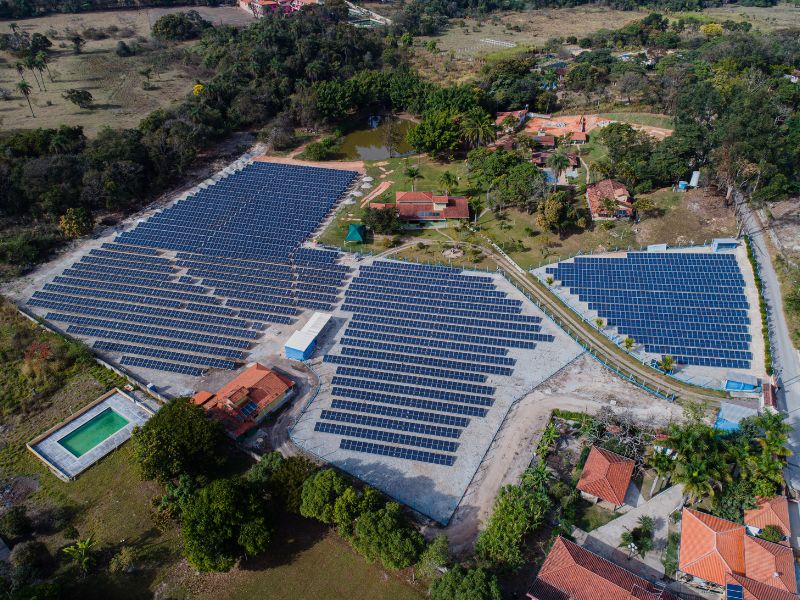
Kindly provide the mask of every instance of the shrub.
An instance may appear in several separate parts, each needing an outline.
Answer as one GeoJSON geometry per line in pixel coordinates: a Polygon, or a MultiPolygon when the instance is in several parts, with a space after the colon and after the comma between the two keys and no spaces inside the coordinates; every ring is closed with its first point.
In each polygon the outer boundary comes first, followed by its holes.
{"type": "Polygon", "coordinates": [[[456,566],[432,584],[430,592],[430,600],[501,600],[502,596],[495,576],[480,568],[467,570],[459,566],[456,566]]]}
{"type": "Polygon", "coordinates": [[[24,506],[19,505],[11,508],[0,517],[0,535],[7,540],[14,540],[28,535],[32,529],[32,523],[24,506]]]}
{"type": "Polygon", "coordinates": [[[131,56],[135,53],[126,42],[121,40],[117,43],[115,51],[118,57],[127,57],[131,56]]]}
{"type": "Polygon", "coordinates": [[[399,504],[392,502],[380,509],[363,513],[356,521],[353,544],[357,551],[369,561],[379,560],[385,567],[396,570],[405,568],[415,564],[424,546],[424,540],[418,532],[406,523],[399,504]]]}
{"type": "Polygon", "coordinates": [[[775,543],[779,543],[784,540],[784,534],[782,530],[778,526],[774,525],[766,525],[762,530],[758,536],[758,537],[767,541],[775,543]]]}
{"type": "Polygon", "coordinates": [[[135,549],[129,546],[123,546],[112,558],[109,564],[109,571],[112,573],[128,573],[133,571],[137,553],[136,553],[135,549]]]}
{"type": "Polygon", "coordinates": [[[46,568],[51,561],[51,557],[47,548],[42,542],[36,541],[27,541],[16,544],[11,551],[9,557],[10,564],[15,568],[14,579],[17,582],[27,582],[43,576],[46,568]]]}
{"type": "Polygon", "coordinates": [[[334,522],[334,508],[336,501],[344,492],[347,486],[345,480],[335,471],[329,468],[318,472],[306,479],[303,485],[301,496],[300,514],[306,517],[315,518],[323,523],[330,524],[334,522]]]}
{"type": "Polygon", "coordinates": [[[153,35],[159,39],[177,41],[195,39],[199,37],[204,31],[212,26],[210,22],[203,19],[197,11],[193,10],[188,11],[164,15],[155,22],[152,28],[153,35]]]}

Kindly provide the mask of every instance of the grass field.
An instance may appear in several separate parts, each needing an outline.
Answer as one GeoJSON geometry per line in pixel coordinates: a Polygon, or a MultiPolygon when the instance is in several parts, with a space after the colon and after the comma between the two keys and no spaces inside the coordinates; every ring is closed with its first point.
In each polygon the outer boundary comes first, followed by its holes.
{"type": "MultiPolygon", "coordinates": [[[[27,102],[14,88],[20,78],[14,67],[17,59],[8,53],[0,52],[0,88],[12,90],[12,99],[0,103],[0,123],[4,129],[44,127],[56,127],[62,124],[81,125],[90,136],[104,126],[125,127],[136,126],[142,118],[155,109],[169,105],[189,94],[197,78],[203,75],[201,70],[188,68],[177,62],[177,50],[187,44],[155,49],[148,41],[152,24],[163,14],[188,8],[114,11],[77,14],[63,14],[17,21],[20,29],[30,34],[37,32],[47,35],[52,41],[50,70],[53,81],[44,73],[45,90],[40,91],[31,72],[26,70],[25,76],[33,88],[31,100],[36,118],[32,117],[27,102]],[[62,92],[69,88],[89,90],[94,98],[94,108],[82,109],[62,98],[62,92]],[[119,40],[131,45],[139,43],[151,48],[137,55],[123,58],[116,55],[115,49],[119,40]],[[85,33],[88,28],[106,29],[113,26],[119,29],[105,39],[92,40],[85,33]],[[87,41],[81,54],[75,55],[68,39],[71,33],[81,34],[87,41]],[[141,72],[148,68],[153,68],[153,77],[148,86],[141,72]]],[[[211,8],[198,6],[199,11],[208,19],[216,23],[244,24],[253,21],[245,12],[234,7],[211,8]]],[[[0,33],[10,32],[8,22],[0,24],[0,33]]]]}
{"type": "Polygon", "coordinates": [[[748,21],[753,24],[754,28],[767,31],[783,28],[797,27],[800,22],[800,6],[793,3],[784,2],[772,7],[747,7],[730,5],[706,9],[702,12],[679,12],[668,15],[675,19],[690,16],[711,22],[720,22],[728,19],[739,22],[748,21]]]}
{"type": "Polygon", "coordinates": [[[667,115],[645,112],[632,112],[619,112],[599,113],[600,116],[612,120],[635,125],[639,125],[657,127],[666,129],[670,129],[674,126],[671,117],[667,115]]]}

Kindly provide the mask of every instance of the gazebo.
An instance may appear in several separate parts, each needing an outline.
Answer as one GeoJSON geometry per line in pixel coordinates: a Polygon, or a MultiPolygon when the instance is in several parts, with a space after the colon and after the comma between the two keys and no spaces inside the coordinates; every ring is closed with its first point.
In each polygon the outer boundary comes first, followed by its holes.
{"type": "Polygon", "coordinates": [[[348,232],[345,238],[345,242],[349,242],[364,243],[365,239],[365,229],[364,225],[360,224],[351,223],[349,225],[348,232]]]}

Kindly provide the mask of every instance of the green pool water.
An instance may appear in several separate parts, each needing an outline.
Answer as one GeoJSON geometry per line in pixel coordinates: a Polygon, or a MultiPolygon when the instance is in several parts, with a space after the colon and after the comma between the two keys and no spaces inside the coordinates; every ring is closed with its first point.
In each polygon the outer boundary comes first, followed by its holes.
{"type": "Polygon", "coordinates": [[[127,425],[129,421],[109,407],[58,441],[60,444],[76,457],[80,457],[84,454],[127,425]]]}

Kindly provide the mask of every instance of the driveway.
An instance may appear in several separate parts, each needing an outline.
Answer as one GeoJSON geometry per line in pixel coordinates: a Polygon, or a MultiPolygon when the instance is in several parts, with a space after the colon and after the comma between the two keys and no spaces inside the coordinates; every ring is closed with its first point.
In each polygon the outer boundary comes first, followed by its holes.
{"type": "Polygon", "coordinates": [[[630,510],[617,518],[589,533],[583,545],[613,561],[649,579],[660,579],[665,572],[661,562],[662,552],[667,543],[669,515],[683,504],[683,489],[681,485],[673,485],[639,506],[630,510]],[[654,550],[648,553],[643,560],[637,556],[629,560],[627,550],[619,549],[620,539],[624,531],[635,529],[639,518],[644,515],[650,516],[655,524],[654,538],[654,550]]]}
{"type": "Polygon", "coordinates": [[[788,421],[792,426],[792,430],[789,446],[793,453],[786,471],[787,482],[794,490],[800,490],[800,358],[792,342],[785,318],[782,294],[779,281],[771,260],[765,237],[764,226],[756,214],[745,201],[741,194],[735,194],[736,207],[744,232],[750,236],[764,286],[763,293],[767,306],[773,365],[777,384],[779,388],[778,395],[779,408],[789,414],[788,421]]]}

